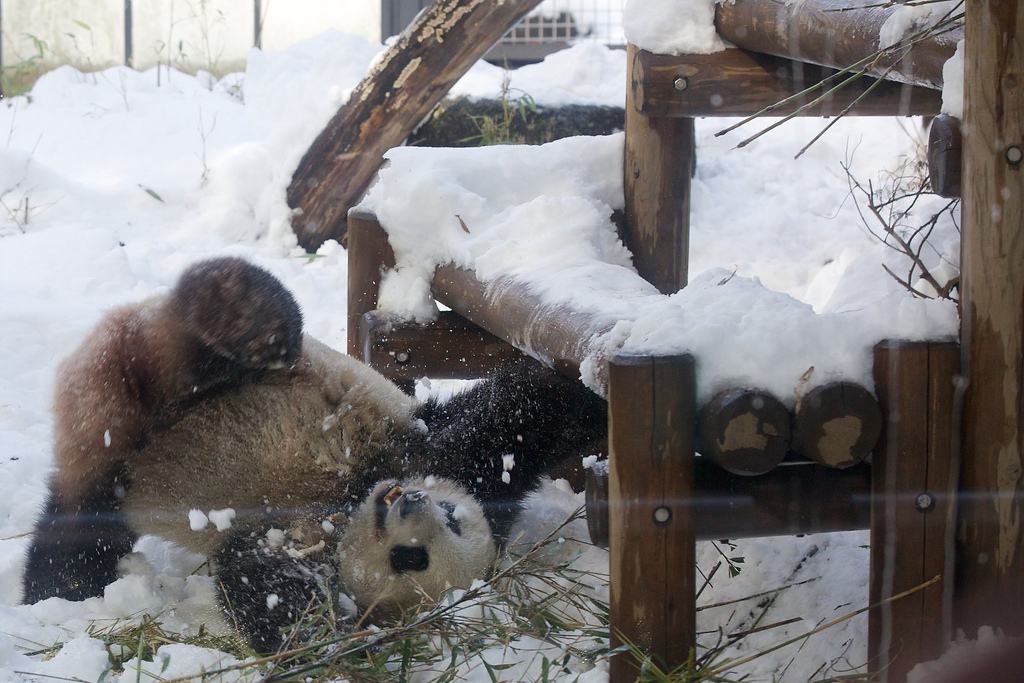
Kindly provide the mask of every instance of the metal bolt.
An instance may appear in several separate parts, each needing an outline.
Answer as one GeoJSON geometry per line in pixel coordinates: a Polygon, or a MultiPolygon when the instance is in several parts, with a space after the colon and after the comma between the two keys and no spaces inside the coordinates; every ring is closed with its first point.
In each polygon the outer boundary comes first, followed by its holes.
{"type": "Polygon", "coordinates": [[[1008,163],[1014,166],[1020,165],[1023,160],[1024,162],[1024,154],[1020,146],[1010,146],[1006,151],[1005,156],[1008,163]]]}
{"type": "Polygon", "coordinates": [[[667,524],[670,520],[672,515],[670,508],[662,506],[655,509],[653,513],[653,518],[655,523],[661,525],[667,524]]]}
{"type": "Polygon", "coordinates": [[[411,359],[411,351],[407,350],[402,350],[395,353],[395,360],[397,364],[401,365],[405,365],[409,363],[411,359]]]}
{"type": "Polygon", "coordinates": [[[920,493],[915,500],[915,506],[917,510],[923,513],[929,512],[934,509],[936,502],[935,496],[929,493],[920,493]]]}
{"type": "Polygon", "coordinates": [[[680,91],[685,91],[688,87],[688,82],[687,77],[679,76],[675,78],[673,83],[675,90],[680,91]]]}

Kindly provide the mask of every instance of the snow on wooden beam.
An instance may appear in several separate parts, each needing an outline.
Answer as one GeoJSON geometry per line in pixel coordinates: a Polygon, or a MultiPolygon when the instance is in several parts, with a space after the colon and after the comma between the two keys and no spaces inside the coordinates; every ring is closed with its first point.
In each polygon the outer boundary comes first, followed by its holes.
{"type": "Polygon", "coordinates": [[[591,341],[611,329],[612,322],[602,320],[586,311],[547,302],[525,283],[510,276],[499,277],[485,283],[480,281],[472,271],[446,264],[436,270],[433,282],[433,293],[437,300],[479,326],[569,376],[578,379],[581,365],[591,352],[591,341]]]}
{"type": "MultiPolygon", "coordinates": [[[[879,36],[883,25],[892,14],[903,9],[902,4],[880,3],[876,0],[807,0],[797,3],[782,3],[775,0],[737,0],[717,5],[715,23],[718,33],[726,40],[743,49],[836,68],[845,68],[871,56],[879,49],[879,36]]],[[[924,40],[900,60],[881,59],[871,64],[868,73],[881,77],[892,67],[892,77],[908,83],[939,89],[942,85],[942,66],[954,54],[957,42],[964,36],[962,27],[924,40]]]]}
{"type": "Polygon", "coordinates": [[[288,205],[296,211],[291,223],[300,245],[311,252],[329,238],[342,239],[345,234],[347,211],[356,204],[373,180],[387,150],[400,144],[443,98],[457,80],[511,27],[541,0],[506,0],[500,3],[481,0],[435,0],[382,55],[303,156],[287,190],[288,205]]]}

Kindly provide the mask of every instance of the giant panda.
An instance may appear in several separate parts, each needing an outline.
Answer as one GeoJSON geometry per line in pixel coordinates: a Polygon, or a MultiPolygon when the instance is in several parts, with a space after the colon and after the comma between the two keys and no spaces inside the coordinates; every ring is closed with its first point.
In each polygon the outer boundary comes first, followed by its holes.
{"type": "Polygon", "coordinates": [[[226,615],[258,651],[272,651],[281,645],[281,630],[333,589],[352,598],[359,619],[388,616],[452,587],[466,587],[489,572],[524,501],[548,468],[604,437],[607,406],[583,385],[535,364],[514,364],[447,400],[416,401],[369,367],[303,334],[300,308],[285,287],[269,273],[241,259],[225,257],[189,266],[169,293],[109,312],[57,372],[54,407],[55,470],[28,550],[22,600],[30,604],[54,596],[78,601],[97,595],[118,576],[118,565],[140,535],[153,534],[210,557],[226,615]]]}

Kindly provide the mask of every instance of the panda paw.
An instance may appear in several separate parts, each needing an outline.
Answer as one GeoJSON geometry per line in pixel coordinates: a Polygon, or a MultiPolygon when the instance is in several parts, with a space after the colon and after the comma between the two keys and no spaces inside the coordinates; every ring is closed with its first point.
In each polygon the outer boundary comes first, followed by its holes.
{"type": "Polygon", "coordinates": [[[355,615],[347,613],[332,597],[339,593],[332,585],[336,580],[324,552],[315,556],[297,557],[266,547],[245,531],[233,536],[215,557],[222,604],[228,616],[257,653],[272,653],[281,649],[289,632],[295,641],[304,642],[312,639],[325,623],[332,630],[343,629],[355,615]]]}
{"type": "Polygon", "coordinates": [[[302,332],[301,312],[291,293],[270,273],[239,258],[225,257],[196,263],[183,273],[171,295],[170,302],[186,331],[219,356],[253,368],[285,368],[295,361],[300,352],[302,332]]]}

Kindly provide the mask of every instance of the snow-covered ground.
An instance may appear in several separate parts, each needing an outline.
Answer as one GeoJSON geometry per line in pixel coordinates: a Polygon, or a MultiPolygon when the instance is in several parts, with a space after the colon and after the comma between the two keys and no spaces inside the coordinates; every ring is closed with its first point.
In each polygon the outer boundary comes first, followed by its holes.
{"type": "MultiPolygon", "coordinates": [[[[66,67],[44,76],[29,95],[0,103],[0,368],[0,680],[101,679],[109,663],[102,642],[88,633],[142,613],[158,616],[168,630],[195,631],[204,620],[216,620],[210,579],[189,575],[197,561],[151,539],[141,543],[145,558],[101,597],[76,604],[54,599],[32,606],[19,606],[23,555],[50,468],[51,397],[55,367],[109,307],[167,290],[184,266],[223,253],[243,256],[277,274],[297,296],[310,333],[341,350],[345,346],[346,253],[330,241],[313,258],[295,247],[284,192],[301,155],[381,49],[356,37],[329,33],[278,53],[251,52],[245,72],[222,79],[116,68],[87,75],[66,67]],[[49,661],[35,653],[56,643],[66,643],[49,661]]],[[[621,136],[563,141],[543,148],[448,151],[395,150],[389,172],[371,198],[387,224],[398,226],[438,217],[444,252],[416,252],[428,241],[405,232],[410,264],[448,257],[476,265],[548,273],[548,264],[578,257],[579,279],[542,279],[548,295],[612,310],[630,308],[611,343],[647,350],[693,348],[707,365],[703,393],[720,380],[766,382],[786,397],[810,364],[828,373],[863,374],[871,343],[891,333],[934,338],[956,334],[955,308],[947,302],[916,300],[882,271],[882,263],[902,269],[898,256],[866,231],[850,195],[843,162],[864,182],[918,153],[922,134],[918,120],[851,119],[842,121],[798,161],[792,157],[823,124],[814,119],[789,123],[747,148],[733,148],[748,130],[715,138],[721,120],[698,121],[698,165],[692,195],[691,288],[671,298],[657,295],[637,284],[608,220],[609,210],[621,205],[621,136]],[[461,232],[451,215],[461,214],[472,233],[461,232]],[[635,298],[616,302],[613,289],[635,298]]],[[[729,651],[736,656],[777,643],[867,604],[868,535],[855,532],[798,538],[753,539],[723,550],[745,560],[737,578],[721,570],[699,599],[707,607],[801,582],[768,602],[759,598],[701,610],[697,620],[708,641],[755,626],[800,619],[750,636],[729,651]]],[[[574,102],[623,105],[625,84],[625,54],[586,43],[514,73],[511,84],[544,105],[574,102]]],[[[799,681],[864,665],[866,657],[866,618],[861,616],[743,667],[753,680],[799,681]]],[[[219,661],[215,650],[168,644],[157,662],[143,665],[166,679],[194,673],[219,661]]],[[[551,485],[536,500],[523,524],[534,533],[570,513],[582,500],[551,485]]],[[[495,96],[501,87],[502,70],[481,63],[454,89],[459,94],[495,96]]],[[[956,267],[956,230],[944,223],[934,236],[928,263],[956,267]]],[[[510,647],[494,655],[520,667],[501,676],[530,680],[541,676],[538,660],[510,647]]],[[[607,680],[602,663],[574,660],[562,679],[607,680]]],[[[413,279],[396,276],[395,290],[412,311],[424,310],[413,279]]],[[[587,569],[607,570],[604,552],[591,548],[578,561],[587,569]]],[[[721,558],[717,548],[703,543],[698,556],[705,573],[721,558]]],[[[466,677],[491,680],[482,667],[466,677]]],[[[138,680],[133,669],[120,680],[138,680]]]]}

